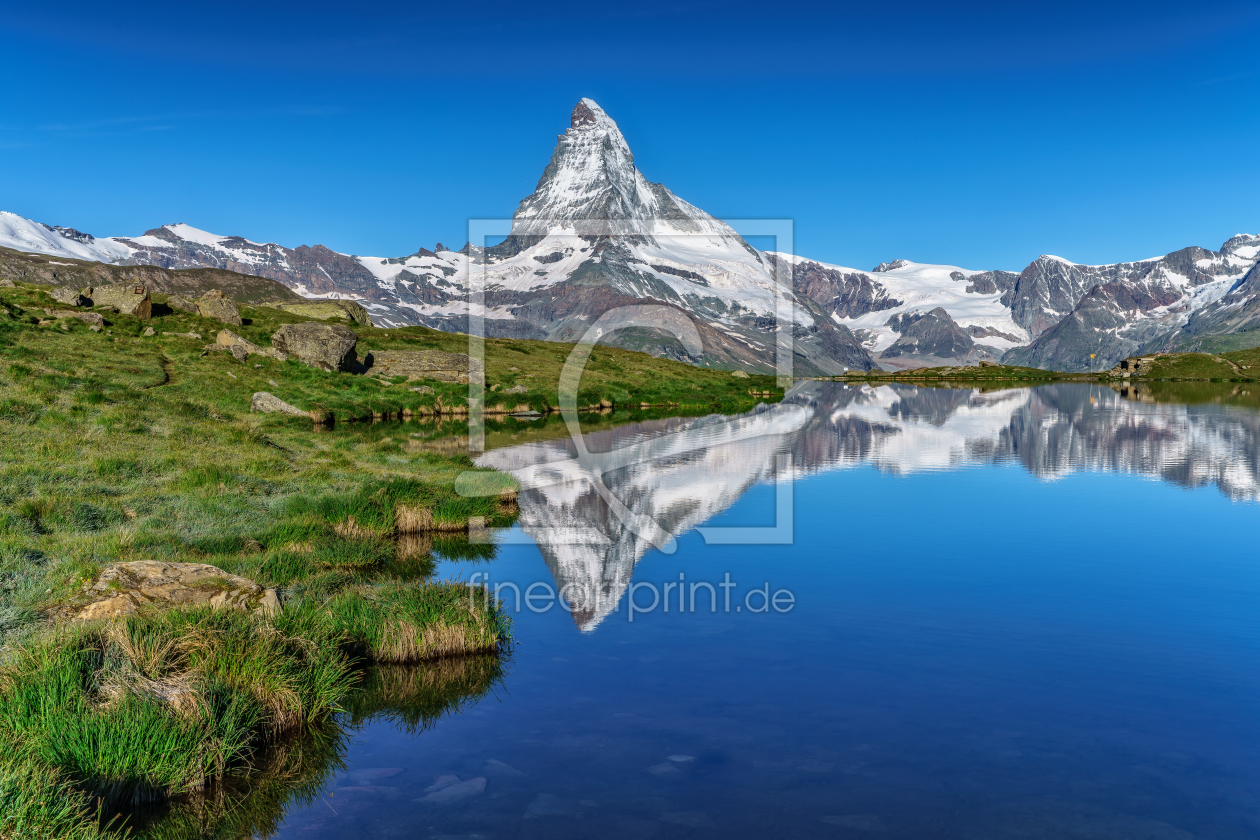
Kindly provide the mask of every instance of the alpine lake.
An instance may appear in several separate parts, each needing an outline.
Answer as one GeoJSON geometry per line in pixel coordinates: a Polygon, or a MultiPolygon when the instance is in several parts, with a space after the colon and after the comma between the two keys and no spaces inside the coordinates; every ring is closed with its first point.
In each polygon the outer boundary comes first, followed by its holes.
{"type": "MultiPolygon", "coordinates": [[[[557,418],[489,424],[479,462],[511,473],[521,482],[519,523],[505,532],[479,534],[437,563],[437,578],[490,582],[512,618],[514,642],[506,655],[374,671],[335,726],[274,748],[249,776],[158,812],[135,815],[135,837],[420,838],[868,838],[872,840],[1242,840],[1260,835],[1260,386],[1161,383],[1123,388],[1081,383],[975,389],[803,381],[779,401],[742,415],[621,421],[616,414],[596,418],[575,438],[557,418]]],[[[467,447],[468,437],[443,438],[417,431],[416,446],[467,447]]]]}

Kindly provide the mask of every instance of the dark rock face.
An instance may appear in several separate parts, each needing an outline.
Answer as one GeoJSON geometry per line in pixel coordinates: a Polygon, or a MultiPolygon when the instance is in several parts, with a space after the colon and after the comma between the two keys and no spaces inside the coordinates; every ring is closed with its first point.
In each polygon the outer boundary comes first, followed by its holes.
{"type": "Polygon", "coordinates": [[[1017,286],[1020,275],[1014,272],[1000,271],[989,271],[960,278],[968,283],[965,290],[968,293],[988,294],[1003,293],[1002,303],[1010,306],[1009,296],[1017,286]]]}
{"type": "Polygon", "coordinates": [[[1075,308],[1092,288],[1099,285],[1119,283],[1142,284],[1150,291],[1157,284],[1170,289],[1198,286],[1238,272],[1237,263],[1228,259],[1226,254],[1192,246],[1154,260],[1098,266],[1076,265],[1053,257],[1041,256],[1021,273],[1010,300],[1014,321],[1029,330],[1035,339],[1056,324],[1075,308]]]}
{"type": "Polygon", "coordinates": [[[885,272],[901,268],[910,265],[909,260],[899,259],[888,262],[882,263],[872,269],[872,272],[879,273],[885,272]]]}
{"type": "Polygon", "coordinates": [[[1218,253],[1199,247],[1185,248],[1155,260],[1100,266],[1078,266],[1043,256],[1021,274],[1013,299],[1014,320],[1028,327],[1036,339],[1029,346],[1008,350],[1003,362],[1070,371],[1099,371],[1109,369],[1122,359],[1140,351],[1173,347],[1187,335],[1219,334],[1260,324],[1241,312],[1246,303],[1232,291],[1217,303],[1205,306],[1186,321],[1193,291],[1210,283],[1225,282],[1246,270],[1249,257],[1240,257],[1238,252],[1249,253],[1260,237],[1242,236],[1229,240],[1218,253]],[[1073,292],[1091,283],[1065,316],[1055,320],[1058,308],[1073,292]]]}
{"type": "MultiPolygon", "coordinates": [[[[873,312],[886,310],[901,306],[903,302],[890,296],[884,287],[876,283],[863,272],[842,272],[815,262],[803,260],[792,266],[792,287],[795,293],[814,302],[825,312],[841,318],[855,318],[873,312]]],[[[787,271],[787,261],[772,254],[766,254],[773,270],[787,271]]]]}
{"type": "Polygon", "coordinates": [[[888,320],[887,325],[902,335],[881,354],[881,358],[895,358],[910,355],[965,359],[978,353],[978,346],[970,334],[959,327],[942,307],[938,307],[924,313],[903,313],[888,320]]]}
{"type": "Polygon", "coordinates": [[[1070,314],[1041,335],[1028,346],[1013,348],[1003,356],[1003,363],[1069,371],[1095,371],[1110,369],[1120,360],[1135,353],[1143,343],[1162,331],[1163,325],[1161,321],[1142,319],[1142,315],[1175,303],[1182,298],[1180,291],[1160,284],[1134,283],[1121,281],[1097,286],[1084,296],[1070,314]]]}
{"type": "Polygon", "coordinates": [[[87,233],[79,231],[73,228],[58,226],[46,226],[45,227],[63,237],[80,243],[89,245],[95,242],[95,237],[87,233]]]}
{"type": "Polygon", "coordinates": [[[973,325],[966,328],[968,334],[975,338],[994,337],[1017,343],[1020,341],[1020,338],[1012,334],[1006,333],[991,327],[982,327],[973,325]]]}
{"type": "MultiPolygon", "coordinates": [[[[1150,343],[1143,351],[1163,350],[1195,351],[1204,338],[1260,330],[1260,262],[1235,284],[1225,296],[1195,312],[1182,327],[1150,343]]],[[[1260,335],[1255,340],[1242,343],[1248,346],[1260,346],[1260,335]]]]}
{"type": "Polygon", "coordinates": [[[308,365],[328,371],[351,370],[357,359],[355,350],[358,338],[357,334],[343,326],[304,322],[284,325],[272,337],[272,349],[298,359],[308,365]]]}

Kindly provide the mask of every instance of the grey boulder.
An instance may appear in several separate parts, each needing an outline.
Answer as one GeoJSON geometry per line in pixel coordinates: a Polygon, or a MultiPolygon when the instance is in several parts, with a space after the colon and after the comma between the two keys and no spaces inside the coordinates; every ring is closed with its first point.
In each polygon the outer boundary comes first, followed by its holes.
{"type": "Polygon", "coordinates": [[[327,371],[351,370],[357,361],[356,349],[358,338],[357,334],[344,326],[305,322],[285,325],[272,335],[273,348],[306,364],[327,371]]]}
{"type": "Polygon", "coordinates": [[[308,413],[282,400],[268,392],[255,392],[251,401],[251,411],[263,413],[282,413],[294,415],[307,416],[308,413]]]}
{"type": "Polygon", "coordinates": [[[133,316],[142,319],[150,319],[152,312],[151,296],[146,285],[139,283],[121,283],[94,288],[92,294],[92,301],[95,306],[109,306],[121,314],[133,316]]]}
{"type": "Polygon", "coordinates": [[[197,311],[201,316],[217,320],[222,323],[240,326],[242,321],[237,304],[232,300],[226,297],[221,290],[209,290],[196,303],[197,311]]]}
{"type": "MultiPolygon", "coordinates": [[[[50,297],[55,301],[69,306],[87,306],[91,304],[90,298],[84,295],[81,290],[70,287],[58,287],[49,292],[50,297]]],[[[87,291],[90,296],[91,292],[89,288],[87,291]]]]}
{"type": "Polygon", "coordinates": [[[167,300],[167,305],[172,309],[183,311],[192,314],[200,314],[197,303],[185,297],[177,295],[170,295],[167,300]]]}

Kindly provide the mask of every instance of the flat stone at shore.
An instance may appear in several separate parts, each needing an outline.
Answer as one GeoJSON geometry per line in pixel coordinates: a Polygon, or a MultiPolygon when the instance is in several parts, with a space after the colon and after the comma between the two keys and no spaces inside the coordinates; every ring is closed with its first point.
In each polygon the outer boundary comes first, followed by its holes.
{"type": "Polygon", "coordinates": [[[483,369],[481,361],[465,354],[451,353],[433,350],[381,350],[372,352],[372,373],[386,376],[405,376],[408,380],[427,379],[464,384],[469,382],[470,374],[481,374],[483,369]]]}
{"type": "Polygon", "coordinates": [[[134,615],[146,606],[169,607],[207,604],[215,608],[261,610],[274,613],[279,610],[279,602],[274,589],[265,589],[248,579],[231,574],[211,565],[154,561],[134,561],[108,565],[95,582],[85,585],[84,592],[89,598],[88,604],[78,606],[73,618],[84,621],[134,615]]]}

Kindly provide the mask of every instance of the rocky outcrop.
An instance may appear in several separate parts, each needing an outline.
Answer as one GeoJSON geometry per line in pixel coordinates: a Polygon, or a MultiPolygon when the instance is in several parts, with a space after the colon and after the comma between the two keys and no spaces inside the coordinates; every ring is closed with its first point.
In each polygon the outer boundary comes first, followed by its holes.
{"type": "Polygon", "coordinates": [[[1207,340],[1217,336],[1259,332],[1252,340],[1236,343],[1240,350],[1244,346],[1260,346],[1260,263],[1258,263],[1220,299],[1194,312],[1184,325],[1148,344],[1144,349],[1183,352],[1197,352],[1207,340]]]}
{"type": "Polygon", "coordinates": [[[209,290],[196,303],[197,313],[203,317],[211,318],[224,323],[239,326],[243,324],[237,304],[225,296],[221,290],[209,290]]]}
{"type": "Polygon", "coordinates": [[[307,412],[288,403],[268,392],[255,392],[251,401],[251,412],[266,413],[280,413],[303,416],[309,416],[307,412]]]}
{"type": "Polygon", "coordinates": [[[1153,294],[1156,287],[1164,289],[1162,296],[1184,301],[1189,309],[1190,297],[1195,288],[1223,280],[1239,278],[1255,261],[1236,252],[1251,252],[1238,246],[1227,252],[1228,242],[1219,253],[1199,247],[1184,248],[1157,259],[1104,265],[1078,265],[1054,256],[1041,256],[1021,273],[1015,289],[1010,294],[1012,317],[1036,338],[1050,330],[1081,304],[1088,293],[1097,286],[1112,285],[1114,296],[1153,294]],[[1142,287],[1142,291],[1126,292],[1121,286],[1142,287]]]}
{"type": "Polygon", "coordinates": [[[118,313],[142,319],[150,319],[152,312],[152,303],[148,287],[138,283],[123,283],[94,287],[91,300],[94,306],[108,306],[118,313]]]}
{"type": "Polygon", "coordinates": [[[1003,293],[1002,303],[1010,306],[1010,297],[1018,283],[1020,275],[1013,272],[996,270],[981,272],[968,276],[958,272],[950,276],[956,280],[966,282],[965,292],[979,294],[995,294],[999,292],[1003,293]]]}
{"type": "Polygon", "coordinates": [[[153,561],[134,561],[108,565],[95,581],[84,586],[85,602],[76,604],[72,617],[82,621],[113,618],[137,614],[147,608],[207,605],[214,608],[231,609],[248,609],[274,612],[280,610],[275,590],[265,589],[249,579],[230,574],[212,565],[153,561]]]}
{"type": "Polygon", "coordinates": [[[194,314],[200,314],[198,307],[196,302],[180,295],[170,295],[167,299],[167,306],[172,309],[194,314]]]}
{"type": "Polygon", "coordinates": [[[1097,286],[1090,290],[1070,313],[1027,346],[1012,348],[1003,357],[1003,363],[1075,372],[1107,370],[1122,359],[1136,352],[1146,341],[1166,329],[1167,318],[1176,318],[1176,313],[1168,313],[1163,320],[1154,316],[1181,300],[1181,291],[1161,284],[1122,281],[1097,286]]]}
{"type": "Polygon", "coordinates": [[[45,308],[44,311],[49,318],[72,318],[80,320],[92,326],[103,327],[105,324],[104,318],[100,313],[80,310],[56,309],[45,308]]]}
{"type": "Polygon", "coordinates": [[[352,370],[357,360],[356,350],[358,335],[344,326],[305,322],[285,325],[272,335],[273,348],[308,365],[328,371],[352,370]]]}
{"type": "Polygon", "coordinates": [[[896,259],[892,261],[881,263],[871,270],[875,273],[881,273],[894,270],[911,265],[910,261],[902,259],[896,259]]]}
{"type": "Polygon", "coordinates": [[[369,313],[360,303],[350,300],[328,299],[330,300],[313,300],[303,303],[274,303],[275,308],[303,317],[322,320],[346,319],[365,327],[372,325],[369,313]]]}
{"type": "Polygon", "coordinates": [[[480,374],[483,370],[481,361],[464,354],[428,351],[383,350],[371,353],[372,364],[371,373],[385,376],[405,376],[409,380],[424,379],[467,384],[471,373],[480,374]]]}
{"type": "Polygon", "coordinates": [[[67,286],[54,288],[47,293],[55,301],[65,305],[78,307],[91,305],[90,296],[92,292],[91,288],[83,290],[67,286]]]}
{"type": "MultiPolygon", "coordinates": [[[[792,287],[795,293],[805,297],[817,304],[826,313],[842,319],[856,318],[869,313],[900,307],[904,302],[890,295],[886,289],[863,272],[848,272],[807,260],[801,260],[792,265],[792,287]]],[[[766,254],[767,260],[773,268],[784,271],[788,268],[787,261],[778,254],[766,254]]]]}
{"type": "Polygon", "coordinates": [[[969,332],[959,327],[941,306],[925,312],[908,312],[889,318],[887,325],[902,335],[880,355],[881,360],[908,357],[960,360],[964,363],[994,356],[989,348],[977,344],[969,332]]]}

